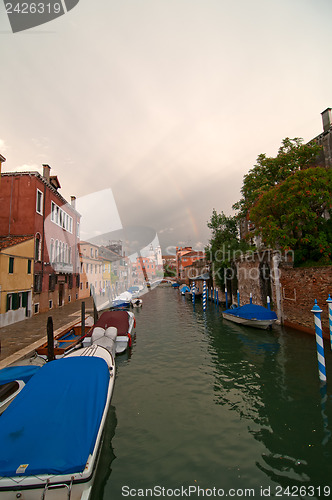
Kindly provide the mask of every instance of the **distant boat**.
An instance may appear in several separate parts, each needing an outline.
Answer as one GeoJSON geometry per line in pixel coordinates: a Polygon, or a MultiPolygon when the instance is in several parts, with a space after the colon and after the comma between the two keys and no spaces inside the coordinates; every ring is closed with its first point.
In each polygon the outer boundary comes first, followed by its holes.
{"type": "Polygon", "coordinates": [[[194,291],[195,296],[195,298],[201,298],[202,296],[202,291],[201,293],[197,287],[194,287],[194,290],[191,287],[187,293],[186,294],[188,298],[192,299],[193,293],[194,291]]]}
{"type": "Polygon", "coordinates": [[[180,290],[181,295],[185,295],[188,292],[190,292],[190,288],[186,285],[184,284],[179,287],[179,292],[180,290]]]}
{"type": "Polygon", "coordinates": [[[113,308],[126,308],[130,307],[132,296],[132,294],[128,291],[126,291],[122,293],[113,300],[112,305],[113,308]]]}
{"type": "Polygon", "coordinates": [[[132,307],[136,308],[138,307],[142,307],[143,300],[137,297],[138,298],[133,298],[131,301],[131,303],[132,307]]]}
{"type": "Polygon", "coordinates": [[[59,360],[51,361],[40,368],[1,416],[0,437],[0,497],[6,499],[23,497],[27,500],[52,498],[57,499],[64,498],[82,500],[89,500],[95,475],[105,422],[111,399],[115,377],[115,368],[114,359],[108,350],[98,345],[93,345],[88,348],[77,350],[59,360]]]}
{"type": "Polygon", "coordinates": [[[253,304],[245,304],[245,305],[232,309],[228,309],[223,311],[222,315],[224,319],[246,326],[249,326],[258,328],[265,329],[269,327],[278,320],[276,313],[262,306],[253,304]]]}
{"type": "Polygon", "coordinates": [[[180,284],[176,282],[177,283],[172,283],[172,287],[175,288],[179,288],[180,284]]]}

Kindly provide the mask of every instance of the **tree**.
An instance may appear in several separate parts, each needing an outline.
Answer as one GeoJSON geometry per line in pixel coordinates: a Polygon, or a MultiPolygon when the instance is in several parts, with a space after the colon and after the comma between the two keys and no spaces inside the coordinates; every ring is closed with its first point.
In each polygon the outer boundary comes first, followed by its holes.
{"type": "Polygon", "coordinates": [[[258,199],[250,211],[250,218],[255,225],[255,233],[261,235],[265,244],[272,247],[276,247],[285,250],[290,248],[295,251],[296,263],[306,260],[320,261],[327,264],[331,264],[332,244],[332,225],[331,221],[332,211],[332,170],[319,167],[315,167],[295,171],[284,180],[260,195],[258,199]]]}
{"type": "Polygon", "coordinates": [[[205,252],[212,264],[213,268],[213,272],[217,283],[220,285],[224,284],[225,280],[225,270],[231,266],[231,261],[242,252],[246,251],[249,247],[247,243],[240,240],[239,235],[238,220],[236,216],[226,216],[222,211],[219,215],[214,208],[209,222],[207,224],[212,233],[212,237],[209,242],[209,246],[205,248],[205,252]]]}
{"type": "Polygon", "coordinates": [[[314,164],[322,148],[315,143],[308,144],[304,144],[301,138],[288,139],[290,138],[284,138],[282,144],[275,158],[267,157],[266,154],[260,154],[257,159],[257,163],[244,177],[243,186],[241,190],[242,197],[239,202],[234,204],[233,208],[239,211],[238,216],[240,218],[246,217],[248,213],[259,197],[273,187],[284,181],[291,175],[298,171],[307,169],[314,164]]]}

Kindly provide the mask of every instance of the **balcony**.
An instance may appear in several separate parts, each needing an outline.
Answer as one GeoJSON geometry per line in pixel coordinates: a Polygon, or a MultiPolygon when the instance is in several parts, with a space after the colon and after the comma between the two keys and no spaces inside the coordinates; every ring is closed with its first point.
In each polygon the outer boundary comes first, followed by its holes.
{"type": "Polygon", "coordinates": [[[71,264],[60,262],[54,262],[50,265],[52,265],[54,272],[63,274],[72,273],[73,273],[73,265],[71,264]]]}

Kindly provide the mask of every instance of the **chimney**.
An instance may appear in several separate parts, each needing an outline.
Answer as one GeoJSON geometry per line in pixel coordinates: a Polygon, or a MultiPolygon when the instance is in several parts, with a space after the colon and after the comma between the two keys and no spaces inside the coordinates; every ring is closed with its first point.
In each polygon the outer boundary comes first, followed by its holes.
{"type": "Polygon", "coordinates": [[[323,129],[324,133],[329,131],[329,130],[331,126],[331,108],[327,108],[326,110],[321,113],[322,117],[323,125],[323,129]]]}
{"type": "Polygon", "coordinates": [[[76,208],[76,198],[75,196],[71,196],[71,205],[75,210],[76,208]]]}
{"type": "Polygon", "coordinates": [[[51,167],[47,164],[43,164],[43,175],[44,179],[48,182],[50,182],[50,173],[51,167]]]}
{"type": "Polygon", "coordinates": [[[1,177],[1,172],[2,162],[3,164],[6,160],[7,159],[0,154],[0,175],[1,177]]]}

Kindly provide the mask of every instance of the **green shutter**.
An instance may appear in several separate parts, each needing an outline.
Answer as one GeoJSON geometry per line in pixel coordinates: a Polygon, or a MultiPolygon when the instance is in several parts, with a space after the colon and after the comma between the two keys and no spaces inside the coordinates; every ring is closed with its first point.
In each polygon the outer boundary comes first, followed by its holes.
{"type": "Polygon", "coordinates": [[[13,274],[14,266],[14,259],[13,257],[9,257],[9,274],[13,274]]]}

